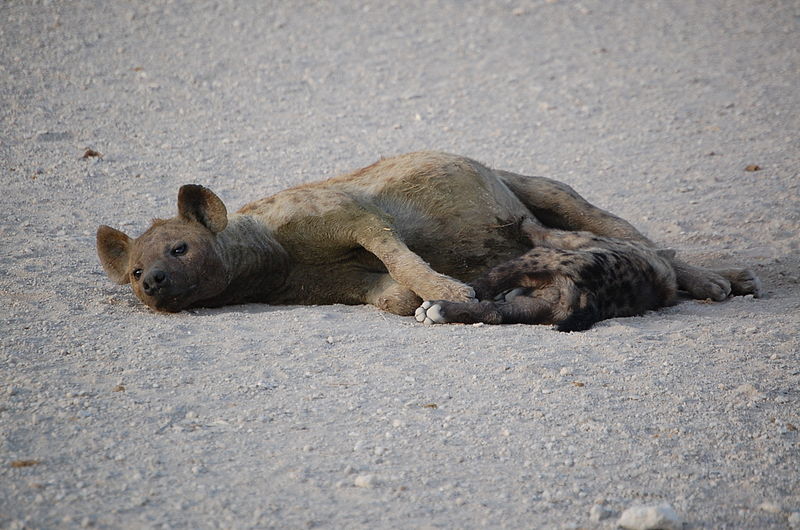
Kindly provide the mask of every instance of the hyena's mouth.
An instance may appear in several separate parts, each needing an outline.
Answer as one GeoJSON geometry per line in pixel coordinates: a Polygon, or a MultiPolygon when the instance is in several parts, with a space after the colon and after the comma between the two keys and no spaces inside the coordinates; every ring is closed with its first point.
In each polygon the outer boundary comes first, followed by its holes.
{"type": "Polygon", "coordinates": [[[180,303],[179,299],[172,297],[159,297],[159,298],[150,300],[148,305],[157,311],[162,312],[168,312],[172,313],[182,311],[184,304],[180,303]]]}
{"type": "Polygon", "coordinates": [[[152,307],[158,311],[174,313],[182,310],[190,306],[193,299],[193,295],[197,290],[199,284],[193,284],[177,294],[165,293],[158,297],[154,297],[152,307]]]}

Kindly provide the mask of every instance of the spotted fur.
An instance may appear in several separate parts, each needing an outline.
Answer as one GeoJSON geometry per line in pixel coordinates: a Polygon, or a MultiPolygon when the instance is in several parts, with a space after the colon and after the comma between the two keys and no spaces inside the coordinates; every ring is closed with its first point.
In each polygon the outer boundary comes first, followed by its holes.
{"type": "Polygon", "coordinates": [[[479,303],[463,303],[442,301],[425,304],[417,316],[441,323],[448,322],[502,324],[518,323],[537,324],[554,324],[559,331],[577,331],[587,329],[602,319],[637,315],[674,303],[677,290],[676,276],[670,260],[675,252],[655,249],[641,243],[598,236],[590,233],[548,230],[525,222],[524,230],[530,237],[534,248],[518,257],[496,266],[471,283],[479,303]]]}

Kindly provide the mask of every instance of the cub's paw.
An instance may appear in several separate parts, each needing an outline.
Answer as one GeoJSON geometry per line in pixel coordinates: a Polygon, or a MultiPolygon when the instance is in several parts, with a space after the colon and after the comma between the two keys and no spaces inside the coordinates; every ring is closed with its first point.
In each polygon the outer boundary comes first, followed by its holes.
{"type": "Polygon", "coordinates": [[[753,272],[748,269],[722,269],[713,271],[730,281],[731,287],[731,295],[747,295],[751,294],[755,297],[761,297],[763,294],[763,287],[761,281],[753,272]]]}
{"type": "Polygon", "coordinates": [[[679,288],[688,292],[691,297],[697,299],[710,299],[716,301],[721,301],[727,298],[731,293],[731,285],[730,281],[714,271],[695,267],[686,267],[682,269],[677,269],[679,288]]]}
{"type": "Polygon", "coordinates": [[[447,323],[448,321],[443,313],[443,303],[438,301],[424,301],[421,306],[416,309],[415,315],[415,319],[419,322],[426,324],[440,324],[447,323]]]}

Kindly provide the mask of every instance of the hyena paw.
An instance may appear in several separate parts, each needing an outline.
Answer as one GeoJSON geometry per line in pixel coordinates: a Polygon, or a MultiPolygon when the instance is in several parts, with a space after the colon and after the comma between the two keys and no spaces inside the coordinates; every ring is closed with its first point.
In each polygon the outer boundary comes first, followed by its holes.
{"type": "Polygon", "coordinates": [[[714,271],[724,277],[731,283],[731,295],[752,295],[755,297],[761,297],[763,294],[763,287],[760,279],[749,269],[723,269],[714,271]]]}
{"type": "Polygon", "coordinates": [[[419,322],[426,324],[442,324],[448,322],[442,311],[442,303],[435,301],[424,301],[421,306],[416,309],[415,315],[415,319],[419,322]]]}
{"type": "Polygon", "coordinates": [[[725,299],[729,296],[731,291],[730,282],[721,276],[716,276],[708,275],[708,276],[687,286],[688,291],[695,299],[710,299],[716,301],[721,301],[725,299]]]}
{"type": "Polygon", "coordinates": [[[437,283],[430,292],[424,293],[423,299],[430,300],[445,300],[455,302],[469,302],[475,300],[475,290],[470,286],[450,278],[444,277],[444,281],[437,283]]]}
{"type": "Polygon", "coordinates": [[[692,268],[677,271],[679,288],[686,291],[693,299],[710,299],[716,301],[721,301],[727,298],[731,292],[731,284],[727,279],[713,271],[705,269],[692,267],[692,268]]]}

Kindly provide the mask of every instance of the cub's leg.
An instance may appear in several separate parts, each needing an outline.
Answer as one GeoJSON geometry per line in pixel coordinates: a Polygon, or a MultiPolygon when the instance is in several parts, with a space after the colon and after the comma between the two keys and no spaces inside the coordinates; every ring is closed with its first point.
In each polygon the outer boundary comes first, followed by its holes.
{"type": "Polygon", "coordinates": [[[426,301],[416,310],[415,317],[420,323],[441,323],[452,322],[465,323],[510,324],[514,323],[543,324],[559,322],[572,314],[579,301],[580,294],[570,277],[588,264],[589,256],[582,252],[542,247],[532,249],[523,255],[498,265],[471,283],[481,302],[465,303],[456,303],[445,301],[426,301]]]}
{"type": "MultiPolygon", "coordinates": [[[[538,297],[544,296],[550,286],[561,285],[564,280],[573,276],[584,267],[591,265],[591,256],[586,252],[561,248],[535,247],[522,255],[497,265],[471,282],[478,300],[490,300],[501,294],[505,296],[508,292],[519,288],[523,288],[535,290],[538,297]]],[[[554,304],[560,294],[551,299],[554,304]]]]}
{"type": "Polygon", "coordinates": [[[444,301],[426,301],[416,310],[415,317],[417,321],[428,324],[459,323],[513,324],[515,323],[534,324],[552,323],[552,311],[549,303],[544,300],[531,296],[517,296],[511,302],[501,301],[485,301],[464,303],[444,301]]]}
{"type": "MultiPolygon", "coordinates": [[[[563,183],[542,177],[528,177],[504,171],[495,171],[498,175],[541,222],[550,227],[566,230],[583,230],[602,236],[639,241],[655,248],[653,243],[626,221],[589,203],[569,186],[563,183]]],[[[722,300],[731,294],[752,294],[758,297],[761,293],[760,282],[752,272],[746,269],[730,269],[723,271],[715,271],[691,265],[679,259],[673,259],[672,263],[675,269],[679,288],[689,293],[693,298],[702,299],[722,300]]]]}

